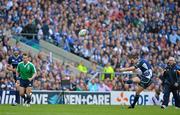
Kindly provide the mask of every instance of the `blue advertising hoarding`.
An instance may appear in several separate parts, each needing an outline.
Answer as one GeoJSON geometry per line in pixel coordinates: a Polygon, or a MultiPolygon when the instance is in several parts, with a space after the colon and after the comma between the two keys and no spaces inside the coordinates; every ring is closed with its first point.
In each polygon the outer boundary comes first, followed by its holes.
{"type": "Polygon", "coordinates": [[[16,91],[2,91],[1,89],[0,94],[0,104],[11,104],[15,102],[15,97],[16,91]]]}

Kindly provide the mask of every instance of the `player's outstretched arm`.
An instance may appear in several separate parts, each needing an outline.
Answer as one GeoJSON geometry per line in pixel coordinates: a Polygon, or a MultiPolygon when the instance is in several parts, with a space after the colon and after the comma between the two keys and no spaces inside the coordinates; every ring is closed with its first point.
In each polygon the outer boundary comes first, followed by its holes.
{"type": "Polygon", "coordinates": [[[136,69],[133,65],[132,67],[123,68],[119,69],[120,72],[127,71],[134,71],[136,69]]]}

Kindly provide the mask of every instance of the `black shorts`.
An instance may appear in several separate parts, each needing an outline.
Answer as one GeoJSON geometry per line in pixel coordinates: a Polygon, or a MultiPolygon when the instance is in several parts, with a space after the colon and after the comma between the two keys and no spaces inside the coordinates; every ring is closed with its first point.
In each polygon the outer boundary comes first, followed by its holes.
{"type": "Polygon", "coordinates": [[[142,76],[141,78],[140,76],[140,80],[141,80],[139,84],[139,85],[145,89],[151,85],[152,81],[153,80],[142,76]]]}
{"type": "Polygon", "coordinates": [[[25,80],[20,78],[20,86],[25,88],[30,87],[34,86],[33,85],[33,81],[25,80]]]}

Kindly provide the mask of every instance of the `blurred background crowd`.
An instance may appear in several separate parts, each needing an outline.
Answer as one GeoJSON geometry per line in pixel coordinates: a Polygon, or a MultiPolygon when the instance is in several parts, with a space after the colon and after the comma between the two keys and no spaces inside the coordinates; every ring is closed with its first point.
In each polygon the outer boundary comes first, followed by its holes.
{"type": "MultiPolygon", "coordinates": [[[[66,89],[81,91],[100,91],[123,90],[135,90],[135,85],[122,85],[121,80],[121,75],[115,74],[110,74],[108,78],[102,74],[97,78],[92,79],[86,75],[88,74],[93,75],[97,72],[96,66],[99,65],[103,67],[102,73],[108,71],[111,73],[118,72],[119,68],[131,66],[132,62],[128,59],[128,55],[133,51],[138,52],[141,57],[145,55],[153,67],[154,79],[154,83],[147,90],[153,90],[160,85],[159,76],[163,73],[162,68],[166,67],[166,59],[170,56],[174,56],[180,65],[180,2],[177,0],[0,0],[0,36],[6,36],[1,40],[0,57],[1,60],[0,65],[0,89],[14,89],[14,83],[11,75],[12,73],[6,70],[6,66],[8,57],[13,54],[12,48],[18,46],[9,46],[8,41],[14,33],[15,34],[25,33],[36,34],[35,39],[38,40],[42,39],[88,60],[92,62],[92,67],[90,68],[85,67],[81,61],[79,64],[70,64],[76,67],[80,72],[80,74],[74,73],[69,69],[69,66],[56,61],[50,62],[49,57],[45,57],[42,51],[38,55],[32,56],[30,51],[31,60],[36,66],[38,74],[37,78],[34,81],[34,89],[39,89],[56,90],[61,89],[61,82],[64,78],[70,80],[70,86],[66,89]],[[78,36],[79,32],[83,29],[86,29],[88,33],[84,36],[78,36]]],[[[27,39],[32,39],[32,35],[26,35],[27,39]]],[[[126,76],[122,78],[126,80],[126,76]]]]}

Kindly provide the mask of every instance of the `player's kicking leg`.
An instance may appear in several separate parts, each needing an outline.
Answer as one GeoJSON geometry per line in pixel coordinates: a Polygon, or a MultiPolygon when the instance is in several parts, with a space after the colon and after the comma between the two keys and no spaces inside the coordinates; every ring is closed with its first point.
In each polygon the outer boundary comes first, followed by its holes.
{"type": "Polygon", "coordinates": [[[138,83],[138,88],[136,90],[136,94],[134,100],[134,102],[128,107],[130,108],[134,108],[139,98],[140,93],[149,86],[151,85],[152,81],[151,79],[145,77],[141,77],[141,79],[138,77],[136,77],[132,79],[134,83],[135,82],[138,83]]]}
{"type": "MultiPolygon", "coordinates": [[[[128,108],[132,109],[133,108],[134,108],[139,98],[140,93],[144,90],[144,88],[140,86],[138,86],[138,89],[137,87],[135,97],[133,102],[128,108]]],[[[141,81],[139,77],[135,77],[131,79],[123,82],[125,82],[125,83],[129,84],[136,83],[140,83],[140,81],[141,81]]]]}
{"type": "Polygon", "coordinates": [[[134,108],[135,108],[135,106],[138,101],[140,94],[144,89],[144,88],[138,85],[138,89],[137,87],[136,92],[133,103],[127,108],[131,108],[129,109],[134,108]]]}

